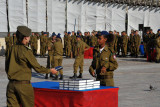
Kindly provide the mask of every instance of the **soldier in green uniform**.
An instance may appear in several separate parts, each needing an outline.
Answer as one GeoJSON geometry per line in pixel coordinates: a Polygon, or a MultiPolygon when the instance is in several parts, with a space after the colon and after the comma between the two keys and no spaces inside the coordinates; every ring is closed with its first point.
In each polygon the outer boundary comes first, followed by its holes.
{"type": "Polygon", "coordinates": [[[10,37],[10,33],[9,32],[7,37],[5,37],[6,47],[6,52],[10,50],[13,44],[12,37],[10,37]]]}
{"type": "Polygon", "coordinates": [[[135,51],[134,38],[134,32],[131,32],[129,39],[130,45],[131,56],[135,55],[135,51]]]}
{"type": "Polygon", "coordinates": [[[76,49],[77,52],[74,64],[73,66],[74,70],[74,75],[71,77],[69,78],[77,78],[77,72],[79,66],[80,71],[79,69],[79,74],[78,78],[82,78],[83,69],[84,57],[84,51],[89,49],[90,48],[86,43],[81,40],[81,36],[77,36],[77,46],[76,44],[77,49],[76,47],[77,51],[76,49]]]}
{"type": "Polygon", "coordinates": [[[74,31],[72,31],[71,39],[72,37],[71,42],[72,50],[72,54],[71,54],[74,58],[75,56],[75,50],[76,40],[76,36],[74,31]]]}
{"type": "Polygon", "coordinates": [[[41,45],[41,57],[45,57],[46,52],[47,48],[47,44],[48,40],[47,36],[47,32],[44,32],[40,39],[41,45]]]}
{"type": "Polygon", "coordinates": [[[87,45],[88,41],[88,33],[86,32],[84,32],[83,40],[87,45]]]}
{"type": "Polygon", "coordinates": [[[67,35],[68,35],[66,31],[64,31],[64,48],[65,54],[66,56],[66,52],[67,40],[67,35]]]}
{"type": "Polygon", "coordinates": [[[106,43],[110,34],[108,36],[108,32],[104,32],[104,30],[102,33],[98,35],[98,44],[100,45],[94,48],[93,60],[91,66],[89,67],[89,71],[92,76],[97,78],[95,79],[101,82],[99,83],[103,86],[114,86],[113,73],[113,72],[116,68],[117,70],[118,64],[115,58],[116,58],[114,54],[112,49],[110,49],[106,43]],[[96,70],[96,74],[95,72],[94,70],[96,70]]]}
{"type": "Polygon", "coordinates": [[[117,53],[118,51],[117,55],[119,55],[121,47],[121,35],[120,37],[119,32],[117,32],[117,37],[118,35],[117,39],[118,37],[117,46],[117,53]]]}
{"type": "Polygon", "coordinates": [[[84,41],[83,37],[82,32],[78,32],[80,33],[76,34],[80,36],[82,41],[84,41]]]}
{"type": "Polygon", "coordinates": [[[92,47],[95,47],[97,44],[97,37],[96,37],[94,32],[92,32],[91,41],[91,43],[90,43],[92,47]]]}
{"type": "Polygon", "coordinates": [[[148,29],[146,33],[143,37],[143,42],[145,55],[145,57],[148,52],[147,51],[147,44],[149,40],[149,31],[148,29]]]}
{"type": "Polygon", "coordinates": [[[117,31],[114,30],[114,34],[113,32],[114,36],[114,50],[116,54],[117,52],[117,46],[118,38],[117,31]]]}
{"type": "Polygon", "coordinates": [[[160,29],[158,29],[157,31],[157,35],[156,33],[155,38],[158,38],[160,33],[160,29]]]}
{"type": "MultiPolygon", "coordinates": [[[[53,55],[54,53],[53,46],[56,40],[55,41],[56,37],[56,34],[54,33],[52,33],[52,35],[48,41],[48,47],[47,45],[48,49],[48,53],[47,64],[47,68],[53,68],[54,66],[53,55]]],[[[48,74],[46,74],[45,79],[48,79],[48,74]]],[[[54,77],[53,76],[50,72],[50,77],[54,77]]]]}
{"type": "Polygon", "coordinates": [[[134,39],[134,43],[135,49],[134,47],[135,51],[134,49],[135,53],[135,56],[138,57],[140,44],[141,44],[141,38],[139,34],[138,35],[138,30],[135,31],[134,39]]]}
{"type": "Polygon", "coordinates": [[[34,37],[35,36],[33,32],[32,35],[30,37],[30,42],[31,48],[33,52],[34,56],[35,54],[35,44],[34,46],[35,42],[34,37]]]}
{"type": "Polygon", "coordinates": [[[156,63],[160,63],[160,33],[157,37],[156,42],[156,63]]]}
{"type": "Polygon", "coordinates": [[[71,36],[71,32],[68,32],[67,38],[66,41],[66,58],[69,58],[71,55],[71,50],[72,48],[71,43],[72,39],[71,36]]]}
{"type": "Polygon", "coordinates": [[[128,41],[128,37],[125,31],[123,31],[122,34],[121,38],[122,48],[122,56],[125,57],[126,57],[127,53],[127,47],[128,41]]]}
{"type": "MultiPolygon", "coordinates": [[[[53,60],[54,64],[54,67],[58,66],[62,66],[63,56],[63,46],[61,40],[60,34],[61,36],[60,32],[56,37],[56,41],[53,46],[53,52],[54,50],[53,57],[54,62],[53,60]]],[[[60,78],[59,79],[62,80],[63,80],[63,70],[58,71],[60,72],[60,78]]],[[[57,72],[56,75],[54,79],[54,80],[58,80],[58,74],[57,72]]]]}
{"type": "Polygon", "coordinates": [[[53,72],[51,73],[55,74],[58,72],[54,69],[48,69],[40,65],[37,61],[33,54],[31,49],[26,46],[27,43],[29,43],[31,33],[31,29],[25,26],[19,26],[18,25],[16,34],[17,38],[17,44],[13,46],[10,52],[7,52],[6,57],[5,68],[9,81],[7,88],[6,97],[7,95],[7,107],[20,107],[20,105],[23,107],[34,107],[34,91],[30,81],[31,79],[31,68],[33,68],[36,72],[43,73],[48,73],[53,72]]]}

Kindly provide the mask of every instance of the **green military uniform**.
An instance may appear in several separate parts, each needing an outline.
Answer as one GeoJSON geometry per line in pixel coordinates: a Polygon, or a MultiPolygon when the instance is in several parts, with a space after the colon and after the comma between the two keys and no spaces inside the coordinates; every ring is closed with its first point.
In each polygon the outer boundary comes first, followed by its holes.
{"type": "Polygon", "coordinates": [[[127,54],[127,48],[128,40],[128,36],[126,35],[122,35],[121,37],[122,49],[122,56],[126,56],[127,54]]]}
{"type": "Polygon", "coordinates": [[[15,45],[17,42],[17,37],[16,36],[12,36],[13,45],[15,45]]]}
{"type": "Polygon", "coordinates": [[[12,46],[13,43],[12,38],[13,37],[8,36],[6,38],[5,36],[6,48],[6,52],[10,50],[12,46]]]}
{"type": "Polygon", "coordinates": [[[160,63],[160,38],[159,36],[156,40],[156,62],[159,63],[160,63]]]}
{"type": "Polygon", "coordinates": [[[37,44],[38,46],[37,42],[38,44],[37,40],[37,36],[33,35],[31,35],[30,40],[31,49],[32,49],[34,55],[38,54],[37,53],[37,46],[38,48],[37,44]]]}
{"type": "Polygon", "coordinates": [[[116,54],[117,52],[117,47],[118,39],[118,35],[116,35],[118,34],[114,35],[114,50],[116,54]]]}
{"type": "Polygon", "coordinates": [[[71,47],[72,49],[71,45],[71,41],[72,39],[70,35],[68,35],[66,41],[66,56],[69,57],[70,57],[71,53],[71,47]]]}
{"type": "Polygon", "coordinates": [[[76,40],[76,36],[75,35],[71,35],[71,42],[72,50],[72,54],[75,58],[75,50],[76,40]]]}
{"type": "Polygon", "coordinates": [[[139,53],[139,49],[141,42],[141,37],[138,35],[134,35],[134,43],[135,49],[134,47],[135,51],[134,49],[135,53],[136,58],[137,57],[139,53]]]}
{"type": "Polygon", "coordinates": [[[117,69],[118,65],[117,61],[115,59],[113,52],[113,50],[109,49],[107,45],[106,44],[104,48],[101,53],[99,47],[95,47],[94,50],[94,54],[92,63],[89,69],[90,74],[91,73],[94,72],[95,69],[96,71],[97,76],[96,80],[100,81],[100,84],[104,86],[114,86],[113,73],[114,70],[117,69]],[[101,73],[102,66],[103,67],[107,68],[106,69],[106,72],[105,73],[101,73]]]}
{"type": "MultiPolygon", "coordinates": [[[[56,41],[53,46],[53,52],[54,50],[53,57],[54,62],[53,60],[54,64],[54,67],[61,66],[62,66],[63,54],[63,46],[61,42],[61,39],[60,38],[56,38],[56,41]]],[[[63,70],[58,71],[60,72],[61,78],[64,78],[62,77],[63,75],[63,70]]],[[[56,78],[58,78],[58,72],[56,75],[56,78]]]]}
{"type": "Polygon", "coordinates": [[[41,43],[40,52],[41,56],[45,56],[45,55],[47,48],[47,44],[48,38],[46,36],[42,35],[40,38],[40,45],[41,43]]]}
{"type": "Polygon", "coordinates": [[[117,49],[118,55],[119,55],[121,47],[121,36],[120,35],[116,35],[118,36],[117,39],[118,37],[117,45],[117,49]]]}
{"type": "Polygon", "coordinates": [[[92,35],[91,38],[91,46],[95,47],[97,44],[97,37],[92,35]]]}
{"type": "Polygon", "coordinates": [[[79,53],[77,53],[74,64],[74,74],[77,74],[78,66],[80,69],[79,73],[81,73],[82,75],[83,71],[83,66],[84,60],[83,62],[84,58],[84,54],[85,48],[89,48],[89,47],[86,43],[81,40],[77,41],[77,47],[76,45],[77,49],[76,51],[78,52],[79,49],[79,53]]]}
{"type": "MultiPolygon", "coordinates": [[[[10,52],[7,52],[6,57],[5,68],[9,81],[7,88],[7,94],[6,92],[7,100],[7,107],[20,107],[19,103],[23,107],[34,107],[34,91],[32,86],[30,82],[32,74],[31,72],[31,68],[33,68],[36,72],[43,73],[49,73],[51,72],[50,69],[47,69],[39,65],[39,64],[33,54],[31,49],[24,45],[19,43],[19,44],[13,46],[10,52]]],[[[25,31],[22,30],[28,27],[19,27],[17,28],[20,33],[21,31],[23,35],[29,36],[31,30],[23,30],[25,31]],[[24,32],[24,35],[23,33],[24,32]]]]}
{"type": "Polygon", "coordinates": [[[147,34],[145,35],[144,35],[143,39],[144,51],[146,55],[147,52],[147,42],[149,41],[148,38],[148,34],[147,34]]]}
{"type": "Polygon", "coordinates": [[[135,50],[134,39],[134,35],[130,34],[129,40],[130,44],[131,57],[132,56],[135,54],[135,50]]]}
{"type": "Polygon", "coordinates": [[[67,42],[67,35],[64,35],[64,46],[65,54],[66,56],[66,52],[67,42]]]}

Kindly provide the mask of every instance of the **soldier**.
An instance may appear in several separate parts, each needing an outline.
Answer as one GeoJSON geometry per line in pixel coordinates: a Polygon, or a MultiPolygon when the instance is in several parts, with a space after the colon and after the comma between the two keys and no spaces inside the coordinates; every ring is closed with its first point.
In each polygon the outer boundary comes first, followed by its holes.
{"type": "Polygon", "coordinates": [[[75,57],[75,50],[76,40],[76,36],[74,31],[72,31],[71,39],[72,37],[71,41],[72,51],[72,56],[75,57]]]}
{"type": "MultiPolygon", "coordinates": [[[[53,63],[54,61],[54,67],[58,66],[62,66],[63,54],[63,46],[61,40],[60,34],[59,33],[56,37],[56,41],[53,46],[53,52],[54,50],[53,57],[53,61],[54,59],[53,63]]],[[[59,79],[62,80],[63,80],[63,71],[62,70],[58,71],[60,72],[60,78],[59,79]]],[[[58,74],[57,72],[56,75],[54,79],[54,80],[58,80],[58,74]]]]}
{"type": "Polygon", "coordinates": [[[147,52],[148,54],[147,49],[147,44],[149,41],[149,30],[147,30],[146,33],[143,38],[143,42],[145,54],[146,57],[147,52]]]}
{"type": "Polygon", "coordinates": [[[41,57],[45,57],[47,45],[48,40],[47,36],[47,32],[44,32],[40,39],[41,45],[41,57]]]}
{"type": "Polygon", "coordinates": [[[64,31],[64,48],[65,54],[66,56],[66,52],[67,40],[67,35],[68,35],[66,31],[64,31]]]}
{"type": "Polygon", "coordinates": [[[131,56],[135,55],[135,51],[134,38],[134,32],[131,32],[129,39],[130,45],[131,56]]]}
{"type": "MultiPolygon", "coordinates": [[[[82,41],[84,41],[82,33],[83,32],[79,32],[79,36],[80,36],[82,41]]],[[[78,34],[77,33],[77,35],[78,35],[78,34]]]]}
{"type": "Polygon", "coordinates": [[[114,33],[114,50],[116,54],[117,52],[117,46],[118,38],[117,31],[115,29],[113,35],[114,33]]]}
{"type": "Polygon", "coordinates": [[[82,78],[83,69],[83,65],[84,61],[83,62],[84,58],[84,51],[89,49],[90,48],[86,43],[81,40],[81,36],[77,36],[77,46],[76,44],[77,49],[76,47],[77,51],[76,49],[77,53],[73,67],[74,67],[74,75],[71,77],[70,78],[82,78]],[[77,73],[78,67],[80,68],[79,72],[79,76],[77,77],[77,73]]]}
{"type": "Polygon", "coordinates": [[[157,32],[156,36],[155,34],[156,38],[158,38],[160,33],[160,29],[158,29],[157,32]]]}
{"type": "Polygon", "coordinates": [[[99,46],[94,48],[94,55],[92,63],[90,67],[89,66],[89,71],[92,76],[97,78],[95,79],[101,82],[99,83],[103,86],[114,86],[113,73],[114,70],[117,69],[118,65],[117,60],[116,62],[115,56],[113,52],[108,46],[107,44],[106,46],[106,43],[108,39],[107,37],[109,37],[108,34],[108,32],[102,32],[102,33],[98,35],[98,42],[99,46]],[[93,71],[96,70],[96,73],[93,71]]]}
{"type": "Polygon", "coordinates": [[[31,49],[25,45],[28,43],[29,43],[31,33],[31,29],[25,26],[19,26],[18,25],[16,34],[17,38],[17,44],[13,46],[10,52],[7,52],[6,57],[5,68],[9,81],[7,88],[6,96],[7,98],[7,107],[20,107],[19,103],[23,107],[34,107],[34,91],[30,81],[32,76],[31,69],[32,67],[36,72],[43,73],[48,73],[53,72],[51,73],[55,74],[58,72],[54,69],[48,69],[40,65],[37,61],[33,54],[31,49]]]}
{"type": "Polygon", "coordinates": [[[121,38],[122,46],[122,56],[125,57],[126,57],[127,53],[127,48],[128,40],[128,36],[127,36],[125,31],[123,31],[122,34],[121,38]]]}
{"type": "MultiPolygon", "coordinates": [[[[47,45],[48,49],[48,53],[47,64],[47,68],[53,68],[54,66],[53,56],[54,52],[53,48],[54,42],[55,44],[56,34],[54,33],[52,33],[51,39],[48,40],[48,47],[47,45]]],[[[48,74],[46,74],[45,79],[48,79],[48,74]]],[[[53,76],[50,72],[50,77],[54,77],[53,76]]]]}
{"type": "Polygon", "coordinates": [[[159,34],[156,40],[156,63],[160,63],[160,34],[159,34]]]}
{"type": "Polygon", "coordinates": [[[149,38],[156,39],[155,33],[154,35],[152,28],[151,30],[150,28],[150,30],[149,33],[150,31],[149,38]]]}
{"type": "Polygon", "coordinates": [[[35,37],[33,36],[35,36],[33,32],[32,35],[30,37],[30,42],[31,48],[33,52],[34,55],[36,55],[35,50],[35,37]]]}
{"type": "Polygon", "coordinates": [[[88,42],[88,34],[89,33],[85,32],[83,37],[83,41],[87,44],[88,42]]]}
{"type": "Polygon", "coordinates": [[[121,35],[120,37],[119,32],[117,32],[117,37],[118,35],[117,39],[118,37],[117,46],[117,53],[118,51],[117,55],[119,55],[121,47],[121,35]]]}
{"type": "Polygon", "coordinates": [[[10,50],[13,44],[12,37],[10,37],[10,33],[9,32],[7,37],[5,37],[6,47],[6,52],[10,50]]]}
{"type": "Polygon", "coordinates": [[[71,55],[71,48],[72,50],[71,42],[72,38],[71,37],[71,32],[68,32],[67,38],[66,41],[66,58],[69,58],[71,55]]]}
{"type": "Polygon", "coordinates": [[[135,51],[135,56],[138,57],[140,44],[141,44],[141,38],[139,34],[138,35],[138,30],[135,31],[134,39],[134,43],[135,49],[134,47],[135,51]]]}
{"type": "Polygon", "coordinates": [[[92,32],[91,41],[91,46],[94,47],[97,45],[97,37],[96,37],[94,32],[92,32]]]}

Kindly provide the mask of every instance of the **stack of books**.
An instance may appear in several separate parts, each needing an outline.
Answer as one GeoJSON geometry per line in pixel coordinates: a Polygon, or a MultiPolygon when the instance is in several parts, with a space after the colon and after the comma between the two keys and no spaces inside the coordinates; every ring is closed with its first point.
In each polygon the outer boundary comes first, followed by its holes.
{"type": "Polygon", "coordinates": [[[83,79],[81,80],[64,80],[59,82],[59,89],[70,90],[84,90],[89,89],[100,88],[100,81],[96,81],[92,80],[83,79]]]}

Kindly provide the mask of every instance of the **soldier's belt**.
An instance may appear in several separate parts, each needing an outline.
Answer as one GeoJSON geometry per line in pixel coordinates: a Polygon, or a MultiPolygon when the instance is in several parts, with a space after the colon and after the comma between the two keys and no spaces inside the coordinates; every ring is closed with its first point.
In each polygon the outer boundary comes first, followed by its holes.
{"type": "Polygon", "coordinates": [[[10,80],[11,83],[18,84],[30,84],[31,82],[26,80],[22,81],[12,80],[10,80]]]}
{"type": "Polygon", "coordinates": [[[97,75],[97,78],[100,79],[112,79],[113,77],[113,75],[97,75]]]}

